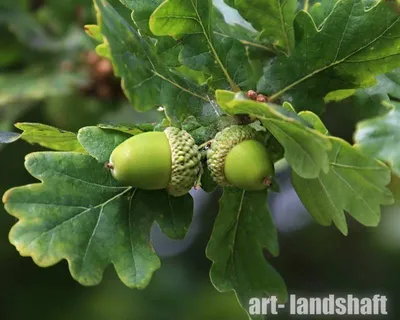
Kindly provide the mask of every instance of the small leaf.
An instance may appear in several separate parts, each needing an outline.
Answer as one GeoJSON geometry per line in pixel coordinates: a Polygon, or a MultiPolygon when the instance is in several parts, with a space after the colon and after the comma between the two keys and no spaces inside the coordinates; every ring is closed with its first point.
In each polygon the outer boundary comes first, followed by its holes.
{"type": "Polygon", "coordinates": [[[380,83],[384,85],[385,90],[384,91],[391,97],[396,99],[400,99],[400,68],[399,68],[395,70],[379,77],[380,83]]]}
{"type": "Polygon", "coordinates": [[[120,0],[125,6],[132,10],[132,18],[137,26],[141,33],[151,36],[152,35],[149,28],[149,21],[150,17],[153,12],[164,0],[120,0]]]}
{"type": "Polygon", "coordinates": [[[124,141],[133,135],[127,133],[121,132],[104,130],[97,127],[93,126],[91,127],[85,127],[79,130],[78,135],[78,139],[82,146],[95,158],[101,163],[103,164],[109,160],[111,153],[114,149],[116,147],[124,141]]]}
{"type": "Polygon", "coordinates": [[[223,102],[228,109],[224,109],[232,114],[248,114],[259,119],[262,123],[279,142],[284,147],[285,151],[284,156],[295,172],[304,178],[314,178],[318,176],[321,170],[325,172],[329,170],[328,150],[331,146],[329,141],[325,136],[303,124],[304,120],[296,114],[279,107],[268,104],[256,102],[251,100],[232,100],[230,103],[225,100],[223,102]]]}
{"type": "Polygon", "coordinates": [[[341,89],[343,90],[338,90],[329,92],[324,98],[324,102],[327,103],[333,102],[337,102],[347,98],[350,97],[355,94],[356,90],[354,89],[341,89]]]}
{"type": "Polygon", "coordinates": [[[304,119],[309,123],[312,124],[313,128],[319,132],[324,135],[328,135],[329,133],[327,129],[321,119],[314,113],[310,111],[303,111],[298,114],[298,115],[304,119]]]}
{"type": "Polygon", "coordinates": [[[223,129],[232,125],[237,124],[237,120],[235,118],[225,115],[221,115],[218,120],[205,125],[200,124],[195,117],[188,117],[182,124],[182,129],[183,129],[189,132],[196,142],[196,144],[200,145],[212,139],[218,132],[223,130],[223,129]]]}
{"type": "Polygon", "coordinates": [[[147,201],[153,202],[155,198],[159,204],[154,207],[158,212],[157,221],[161,229],[169,238],[176,239],[184,239],[192,222],[193,210],[193,199],[189,194],[179,197],[174,197],[168,194],[165,190],[153,191],[151,193],[152,198],[147,201]]]}
{"type": "Polygon", "coordinates": [[[154,130],[155,125],[151,124],[128,125],[124,125],[104,124],[99,124],[96,126],[102,129],[111,130],[112,130],[130,134],[131,135],[135,135],[143,132],[152,131],[154,130]]]}
{"type": "Polygon", "coordinates": [[[229,110],[229,108],[227,105],[229,102],[235,99],[235,95],[236,95],[234,92],[226,90],[217,90],[216,93],[216,99],[218,103],[219,106],[225,111],[229,110]]]}
{"type": "Polygon", "coordinates": [[[103,37],[101,33],[100,27],[97,25],[85,25],[84,27],[86,34],[88,34],[90,37],[99,42],[103,42],[103,37]]]}
{"type": "Polygon", "coordinates": [[[186,34],[194,34],[206,32],[210,25],[209,16],[209,10],[212,5],[210,0],[196,2],[185,0],[166,0],[153,13],[150,18],[150,28],[153,34],[161,36],[163,35],[176,36],[186,34]]]}
{"type": "Polygon", "coordinates": [[[323,98],[328,92],[343,89],[352,89],[368,87],[376,83],[375,76],[389,71],[400,66],[400,45],[400,17],[385,1],[381,1],[366,10],[363,0],[342,0],[337,2],[333,10],[328,16],[319,30],[310,16],[306,11],[301,11],[297,14],[295,22],[296,45],[290,57],[283,56],[268,65],[264,71],[264,75],[258,84],[258,90],[270,97],[271,102],[279,98],[291,101],[297,110],[309,110],[320,112],[324,106],[323,98]]]}
{"type": "Polygon", "coordinates": [[[95,50],[97,55],[103,58],[105,58],[111,60],[112,60],[112,57],[110,48],[109,44],[105,43],[103,43],[96,46],[95,50]]]}
{"type": "Polygon", "coordinates": [[[394,173],[400,176],[400,150],[399,146],[400,136],[400,105],[398,102],[395,108],[386,114],[382,116],[366,120],[358,123],[356,132],[354,137],[357,144],[361,151],[371,156],[386,162],[390,165],[394,173]]]}
{"type": "Polygon", "coordinates": [[[205,192],[210,193],[214,191],[218,186],[218,185],[213,179],[210,172],[207,167],[207,166],[206,162],[203,166],[203,173],[201,177],[201,187],[205,192]]]}
{"type": "Polygon", "coordinates": [[[0,143],[4,143],[3,144],[7,143],[11,143],[17,141],[21,136],[21,134],[12,132],[0,132],[0,143]]]}
{"type": "MultiPolygon", "coordinates": [[[[0,120],[0,152],[4,148],[6,143],[11,143],[17,141],[20,137],[20,133],[10,132],[12,129],[14,124],[19,117],[25,112],[34,106],[30,103],[26,103],[24,104],[13,104],[1,107],[0,108],[1,119],[0,120]]],[[[1,56],[0,59],[1,61],[1,56]]]]}
{"type": "Polygon", "coordinates": [[[258,0],[249,2],[245,0],[234,0],[234,6],[246,20],[250,22],[260,33],[259,38],[264,39],[270,42],[275,46],[279,48],[289,55],[294,46],[294,29],[293,25],[297,4],[297,0],[258,0]]]}
{"type": "Polygon", "coordinates": [[[248,59],[247,53],[244,44],[232,37],[216,34],[214,34],[212,44],[209,44],[205,37],[201,34],[197,34],[186,37],[182,40],[184,47],[179,57],[182,64],[192,69],[201,71],[209,75],[208,85],[216,89],[228,88],[233,88],[232,90],[238,91],[240,87],[243,88],[254,88],[258,79],[254,81],[250,72],[251,68],[248,59]],[[210,45],[213,45],[213,50],[210,50],[210,45]]]}
{"type": "MultiPolygon", "coordinates": [[[[250,60],[260,60],[264,61],[272,57],[275,57],[278,51],[271,42],[270,43],[264,39],[260,39],[260,32],[254,29],[251,24],[244,20],[242,16],[235,10],[227,5],[222,1],[213,1],[214,6],[219,10],[214,10],[213,21],[213,32],[215,36],[234,38],[243,44],[247,50],[246,54],[250,60]]],[[[257,70],[253,68],[252,69],[253,74],[249,73],[248,76],[257,77],[262,70],[257,70]]],[[[250,61],[251,64],[256,61],[250,61]]],[[[258,77],[255,81],[256,81],[260,78],[258,77]]]]}
{"type": "Polygon", "coordinates": [[[328,173],[321,172],[319,176],[315,179],[303,179],[294,172],[292,174],[293,185],[302,202],[310,213],[318,223],[327,226],[333,221],[339,230],[346,236],[348,231],[344,210],[348,212],[358,221],[364,225],[369,226],[377,226],[380,220],[380,205],[388,205],[393,203],[393,197],[390,191],[386,186],[391,182],[390,170],[384,165],[362,154],[356,149],[342,139],[330,137],[333,147],[329,154],[330,165],[330,169],[328,173]]]}
{"type": "Polygon", "coordinates": [[[316,25],[316,26],[320,28],[321,26],[332,11],[338,0],[322,0],[321,2],[317,2],[313,4],[309,12],[313,19],[316,25]]]}
{"type": "Polygon", "coordinates": [[[84,152],[84,150],[79,142],[75,133],[70,132],[66,131],[50,126],[42,124],[36,123],[16,123],[15,126],[16,127],[24,132],[20,136],[20,138],[32,144],[38,144],[46,148],[59,151],[65,151],[84,152]]]}
{"type": "Polygon", "coordinates": [[[267,191],[251,192],[230,188],[224,188],[224,192],[220,202],[220,211],[216,219],[210,241],[207,247],[207,257],[213,261],[210,274],[212,282],[217,289],[222,292],[234,290],[243,308],[247,311],[250,298],[259,297],[277,296],[280,301],[285,301],[287,297],[286,287],[281,277],[267,262],[263,254],[263,248],[267,249],[276,257],[279,252],[276,230],[267,205],[267,191]]]}

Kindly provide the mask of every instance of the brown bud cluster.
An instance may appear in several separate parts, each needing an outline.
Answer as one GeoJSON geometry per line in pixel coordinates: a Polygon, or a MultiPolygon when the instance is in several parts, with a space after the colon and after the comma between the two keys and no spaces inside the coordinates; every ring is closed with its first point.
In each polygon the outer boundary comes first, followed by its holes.
{"type": "Polygon", "coordinates": [[[248,90],[246,93],[246,96],[250,99],[255,101],[264,103],[268,102],[268,97],[262,94],[258,94],[256,91],[252,90],[248,90]]]}

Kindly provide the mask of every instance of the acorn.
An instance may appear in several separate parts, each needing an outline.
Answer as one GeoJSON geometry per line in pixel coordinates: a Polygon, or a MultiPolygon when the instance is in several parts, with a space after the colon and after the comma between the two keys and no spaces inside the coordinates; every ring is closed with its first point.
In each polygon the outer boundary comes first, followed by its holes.
{"type": "Polygon", "coordinates": [[[225,129],[217,134],[213,140],[210,147],[207,151],[207,164],[213,178],[218,184],[225,187],[232,186],[249,191],[259,191],[271,186],[272,180],[275,173],[273,163],[266,148],[262,142],[262,137],[256,130],[249,126],[243,126],[235,125],[225,129]]]}
{"type": "Polygon", "coordinates": [[[106,164],[111,171],[114,178],[122,184],[145,190],[152,190],[167,189],[168,193],[177,197],[186,194],[194,185],[200,173],[201,167],[201,155],[193,138],[186,131],[173,127],[168,127],[162,132],[147,132],[136,135],[126,140],[116,147],[111,154],[109,163],[106,164]]]}

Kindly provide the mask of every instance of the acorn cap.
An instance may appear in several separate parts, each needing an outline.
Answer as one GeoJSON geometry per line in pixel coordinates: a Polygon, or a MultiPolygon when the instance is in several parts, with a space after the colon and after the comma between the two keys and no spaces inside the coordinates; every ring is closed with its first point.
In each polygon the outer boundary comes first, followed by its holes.
{"type": "Polygon", "coordinates": [[[177,197],[185,194],[194,186],[201,169],[201,155],[195,142],[191,135],[184,130],[173,127],[167,127],[164,131],[170,143],[172,159],[171,178],[167,190],[169,194],[177,197]]]}
{"type": "Polygon", "coordinates": [[[243,141],[253,139],[260,140],[260,136],[256,130],[247,125],[243,126],[239,125],[233,125],[233,126],[226,128],[217,134],[213,140],[210,147],[207,151],[207,164],[210,171],[215,182],[223,187],[232,186],[227,179],[225,175],[225,161],[228,154],[234,147],[243,141]]]}

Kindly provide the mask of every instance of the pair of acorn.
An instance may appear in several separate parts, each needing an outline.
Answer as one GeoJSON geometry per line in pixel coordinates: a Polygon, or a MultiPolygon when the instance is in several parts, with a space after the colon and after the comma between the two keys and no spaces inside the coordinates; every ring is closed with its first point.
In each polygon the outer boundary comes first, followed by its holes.
{"type": "MultiPolygon", "coordinates": [[[[114,149],[110,157],[110,161],[107,165],[115,179],[123,184],[146,190],[152,190],[167,189],[168,193],[174,196],[181,196],[187,193],[194,185],[202,171],[201,156],[199,149],[191,135],[185,131],[174,127],[168,127],[162,132],[147,132],[136,135],[124,141],[114,149]]],[[[261,138],[255,130],[249,126],[234,125],[225,129],[217,134],[212,141],[210,147],[207,151],[207,164],[214,180],[221,186],[231,186],[250,191],[262,190],[270,186],[270,182],[274,172],[274,167],[267,150],[261,142],[261,138]]]]}

